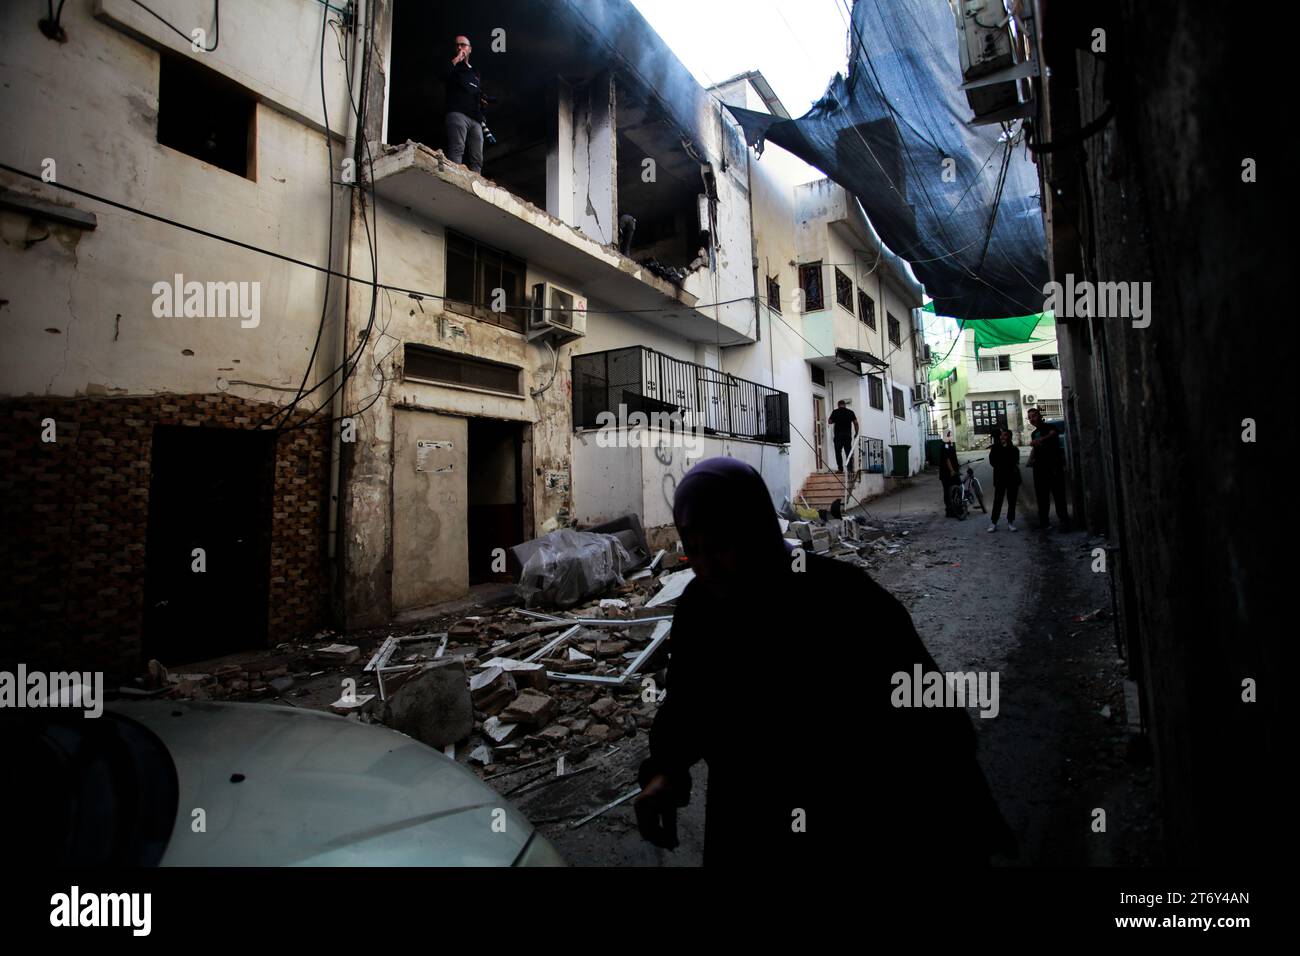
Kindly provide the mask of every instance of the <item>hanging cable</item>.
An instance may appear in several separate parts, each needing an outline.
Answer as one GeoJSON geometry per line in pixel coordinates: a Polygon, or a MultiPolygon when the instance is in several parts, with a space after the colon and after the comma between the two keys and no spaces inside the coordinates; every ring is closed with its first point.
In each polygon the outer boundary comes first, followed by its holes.
{"type": "MultiPolygon", "coordinates": [[[[137,6],[144,10],[192,46],[195,41],[193,37],[183,32],[145,4],[139,0],[130,0],[137,6]]],[[[214,16],[213,45],[209,48],[205,47],[201,48],[203,52],[213,53],[218,47],[220,38],[220,0],[214,0],[214,16]]],[[[63,5],[62,0],[59,7],[60,13],[63,5]]]]}

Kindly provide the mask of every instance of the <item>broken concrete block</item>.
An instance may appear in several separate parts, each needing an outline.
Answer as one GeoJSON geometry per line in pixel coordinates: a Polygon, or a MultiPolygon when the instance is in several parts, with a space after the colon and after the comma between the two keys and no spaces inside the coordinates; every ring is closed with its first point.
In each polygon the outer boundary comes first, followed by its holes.
{"type": "Polygon", "coordinates": [[[572,647],[568,648],[568,661],[589,661],[593,660],[592,656],[572,647]]]}
{"type": "Polygon", "coordinates": [[[465,667],[459,659],[439,660],[415,673],[385,702],[384,723],[439,750],[468,736],[473,727],[473,707],[465,667]]]}
{"type": "Polygon", "coordinates": [[[602,609],[628,609],[628,603],[626,600],[613,598],[601,599],[598,606],[602,609]]]}
{"type": "MultiPolygon", "coordinates": [[[[496,744],[504,744],[520,730],[519,724],[505,722],[496,716],[487,718],[482,727],[482,733],[496,744]]],[[[498,748],[499,752],[505,748],[498,748]]]]}
{"type": "Polygon", "coordinates": [[[609,726],[602,724],[594,724],[585,731],[585,736],[597,742],[603,742],[609,738],[612,732],[609,726]]]}
{"type": "Polygon", "coordinates": [[[502,657],[495,657],[478,666],[487,668],[498,667],[508,673],[514,680],[517,688],[521,689],[527,687],[543,691],[547,689],[549,684],[544,665],[536,662],[525,662],[502,657]]]}
{"type": "Polygon", "coordinates": [[[813,527],[808,521],[792,521],[789,525],[787,531],[788,536],[793,537],[804,543],[810,543],[812,539],[813,527]]]}
{"type": "Polygon", "coordinates": [[[537,691],[546,691],[549,687],[549,680],[544,665],[534,662],[520,665],[507,671],[514,680],[518,689],[531,689],[537,691]]]}
{"type": "Polygon", "coordinates": [[[500,666],[490,666],[471,677],[469,683],[470,694],[474,707],[489,715],[496,715],[517,695],[517,685],[512,675],[500,666]]]}
{"type": "Polygon", "coordinates": [[[570,730],[565,726],[558,724],[554,724],[541,731],[538,736],[553,742],[564,741],[570,734],[570,730]]]}
{"type": "Polygon", "coordinates": [[[468,761],[486,765],[492,763],[493,757],[492,749],[484,745],[480,745],[472,751],[468,756],[468,761]]]}
{"type": "Polygon", "coordinates": [[[316,659],[339,665],[348,665],[357,662],[361,655],[359,647],[334,643],[315,649],[312,654],[316,659]]]}
{"type": "Polygon", "coordinates": [[[615,656],[623,654],[626,650],[628,646],[628,642],[624,641],[603,641],[596,644],[596,654],[603,657],[615,656]]]}
{"type": "Polygon", "coordinates": [[[611,697],[604,697],[591,704],[589,708],[589,713],[602,720],[606,719],[619,709],[618,702],[611,697]]]}
{"type": "Polygon", "coordinates": [[[549,696],[532,690],[525,690],[502,712],[501,717],[504,721],[515,722],[532,727],[541,727],[551,722],[555,711],[555,700],[549,696]]]}

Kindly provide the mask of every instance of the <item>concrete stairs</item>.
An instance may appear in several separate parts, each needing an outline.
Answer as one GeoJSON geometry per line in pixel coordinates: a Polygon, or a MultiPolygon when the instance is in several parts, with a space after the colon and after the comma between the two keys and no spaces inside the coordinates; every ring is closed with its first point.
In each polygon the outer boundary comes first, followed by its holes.
{"type": "Polygon", "coordinates": [[[857,473],[852,472],[842,476],[834,472],[814,472],[806,480],[801,490],[802,497],[812,509],[829,508],[832,502],[837,498],[849,505],[847,490],[851,491],[859,477],[857,473]]]}

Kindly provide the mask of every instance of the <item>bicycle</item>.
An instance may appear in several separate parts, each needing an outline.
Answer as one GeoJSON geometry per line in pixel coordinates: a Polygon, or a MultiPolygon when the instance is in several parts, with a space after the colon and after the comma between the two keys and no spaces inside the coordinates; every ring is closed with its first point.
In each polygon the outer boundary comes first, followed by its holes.
{"type": "Polygon", "coordinates": [[[958,518],[964,519],[969,512],[971,503],[977,503],[981,512],[987,512],[982,495],[982,487],[973,472],[972,464],[984,459],[980,458],[967,462],[965,474],[961,480],[950,487],[949,492],[949,498],[952,509],[958,518]]]}

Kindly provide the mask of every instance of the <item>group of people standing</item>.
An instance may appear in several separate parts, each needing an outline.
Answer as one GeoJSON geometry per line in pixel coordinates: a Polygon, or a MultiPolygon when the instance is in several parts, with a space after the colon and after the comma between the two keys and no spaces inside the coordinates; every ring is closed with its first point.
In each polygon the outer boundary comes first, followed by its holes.
{"type": "MultiPolygon", "coordinates": [[[[1051,503],[1055,501],[1060,530],[1069,532],[1071,525],[1066,504],[1065,479],[1065,456],[1062,436],[1057,427],[1045,421],[1038,408],[1030,408],[1028,417],[1033,429],[1030,441],[1031,450],[1026,464],[1032,468],[1040,530],[1048,529],[1051,503]]],[[[996,532],[1004,501],[1007,506],[1007,526],[1009,531],[1016,532],[1015,517],[1019,487],[1021,483],[1020,452],[1010,429],[1002,428],[993,433],[988,455],[994,482],[994,500],[988,532],[996,532]]],[[[940,471],[946,514],[956,516],[949,490],[961,480],[956,448],[950,430],[946,435],[940,461],[940,471]]]]}

